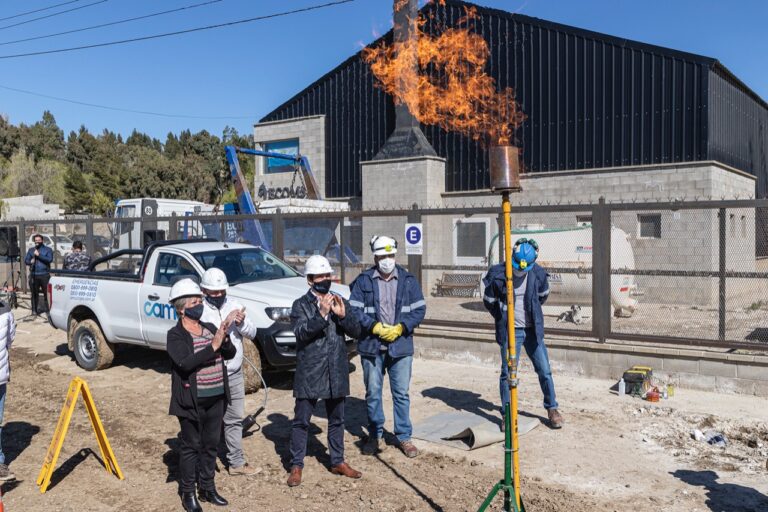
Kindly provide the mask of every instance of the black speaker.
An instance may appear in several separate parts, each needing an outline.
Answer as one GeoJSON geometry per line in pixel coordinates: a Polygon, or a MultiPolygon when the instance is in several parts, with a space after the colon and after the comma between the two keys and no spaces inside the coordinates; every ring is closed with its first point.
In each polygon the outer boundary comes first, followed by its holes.
{"type": "Polygon", "coordinates": [[[19,256],[18,231],[16,227],[0,227],[0,256],[14,258],[19,256]]]}

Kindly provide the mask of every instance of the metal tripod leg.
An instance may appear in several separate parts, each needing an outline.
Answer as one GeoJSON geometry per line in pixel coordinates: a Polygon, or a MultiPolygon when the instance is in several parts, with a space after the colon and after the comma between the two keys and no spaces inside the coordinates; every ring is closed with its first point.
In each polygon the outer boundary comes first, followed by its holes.
{"type": "Polygon", "coordinates": [[[512,434],[513,430],[512,421],[511,408],[509,402],[505,407],[505,443],[504,447],[505,457],[505,470],[504,479],[495,484],[491,491],[479,508],[477,512],[483,512],[487,510],[495,497],[500,491],[504,491],[504,512],[526,512],[521,497],[519,508],[517,503],[515,489],[513,482],[512,456],[513,452],[512,434]]]}

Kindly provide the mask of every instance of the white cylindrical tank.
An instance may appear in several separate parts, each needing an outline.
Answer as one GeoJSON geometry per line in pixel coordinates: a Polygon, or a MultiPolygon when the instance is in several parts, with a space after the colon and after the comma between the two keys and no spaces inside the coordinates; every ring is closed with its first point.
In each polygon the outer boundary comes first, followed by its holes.
{"type": "MultiPolygon", "coordinates": [[[[547,229],[542,226],[528,226],[513,229],[512,243],[521,238],[532,238],[538,243],[540,250],[537,263],[546,269],[566,268],[567,269],[592,268],[592,229],[589,225],[571,228],[561,228],[547,229]]],[[[576,273],[560,273],[550,270],[550,297],[547,304],[578,305],[592,306],[592,275],[588,271],[582,274],[576,273]]],[[[611,303],[615,309],[621,309],[624,314],[633,312],[638,302],[630,296],[634,283],[633,275],[611,275],[611,303]]],[[[627,233],[615,227],[611,227],[611,264],[613,268],[635,269],[634,255],[627,233]]],[[[493,240],[489,249],[489,261],[493,264],[498,263],[498,250],[499,236],[493,240]]]]}

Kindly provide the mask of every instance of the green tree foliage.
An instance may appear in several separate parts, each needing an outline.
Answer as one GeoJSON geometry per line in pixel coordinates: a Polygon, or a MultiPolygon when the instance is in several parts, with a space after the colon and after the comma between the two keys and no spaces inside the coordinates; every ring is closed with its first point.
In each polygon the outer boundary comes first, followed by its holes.
{"type": "Polygon", "coordinates": [[[64,163],[49,159],[35,161],[33,157],[20,148],[12,156],[10,160],[0,168],[0,189],[4,197],[11,197],[43,194],[45,202],[60,203],[66,201],[65,175],[68,169],[64,163]]]}
{"type": "MultiPolygon", "coordinates": [[[[229,172],[224,153],[224,145],[229,144],[244,147],[254,147],[252,135],[240,135],[234,128],[227,127],[220,138],[204,130],[196,133],[186,130],[178,134],[169,133],[164,142],[135,129],[126,139],[108,129],[94,135],[84,126],[65,137],[52,114],[46,110],[41,120],[29,126],[23,124],[15,126],[0,117],[0,191],[3,197],[44,194],[46,201],[62,204],[68,212],[88,212],[98,215],[111,214],[117,198],[152,197],[197,200],[212,203],[235,200],[229,178],[229,172]]],[[[255,171],[255,163],[252,157],[241,158],[241,167],[247,178],[252,181],[255,171]]]]}
{"type": "Polygon", "coordinates": [[[18,128],[10,124],[4,117],[0,116],[0,166],[4,161],[7,162],[15,152],[19,149],[19,132],[18,128]]]}

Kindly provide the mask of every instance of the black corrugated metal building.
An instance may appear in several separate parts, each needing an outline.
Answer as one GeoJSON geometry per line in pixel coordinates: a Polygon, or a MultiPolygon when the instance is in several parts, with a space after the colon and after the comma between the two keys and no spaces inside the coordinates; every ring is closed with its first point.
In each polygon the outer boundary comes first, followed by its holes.
{"type": "MultiPolygon", "coordinates": [[[[768,104],[715,59],[619,38],[503,11],[476,6],[478,16],[473,29],[485,38],[492,52],[487,71],[494,77],[499,88],[512,87],[527,119],[518,134],[527,172],[541,172],[715,160],[757,176],[757,196],[768,197],[768,104]]],[[[359,196],[361,189],[360,161],[371,161],[394,128],[395,117],[392,100],[374,84],[375,79],[359,53],[351,57],[263,118],[262,123],[316,115],[326,115],[326,194],[329,198],[359,196]]],[[[446,159],[446,191],[480,191],[490,186],[486,150],[469,138],[431,126],[421,127],[438,154],[446,159]]],[[[465,13],[466,2],[447,0],[443,7],[430,3],[424,10],[434,10],[434,21],[425,28],[433,34],[437,26],[454,26],[465,13]]],[[[391,32],[383,37],[391,40],[391,32]]]]}

